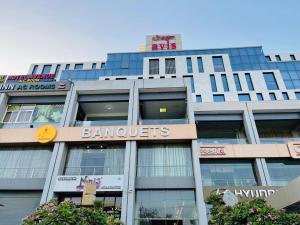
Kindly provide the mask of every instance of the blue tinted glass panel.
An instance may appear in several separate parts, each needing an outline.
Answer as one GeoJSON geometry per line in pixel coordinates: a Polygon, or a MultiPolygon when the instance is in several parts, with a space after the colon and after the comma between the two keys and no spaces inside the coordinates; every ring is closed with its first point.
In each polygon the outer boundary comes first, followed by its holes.
{"type": "Polygon", "coordinates": [[[42,74],[49,74],[51,70],[51,65],[44,65],[42,72],[42,74]]]}
{"type": "Polygon", "coordinates": [[[283,96],[284,101],[285,100],[289,100],[289,97],[287,92],[283,92],[282,94],[283,96]]]}
{"type": "Polygon", "coordinates": [[[229,88],[227,78],[225,74],[222,74],[221,76],[224,90],[226,92],[230,91],[229,90],[229,88]]]}
{"type": "Polygon", "coordinates": [[[202,102],[202,98],[201,95],[196,95],[196,102],[202,102]]]}
{"type": "Polygon", "coordinates": [[[92,65],[92,69],[96,69],[96,63],[93,63],[92,65]]]}
{"type": "Polygon", "coordinates": [[[276,100],[276,96],[275,93],[269,93],[270,99],[271,100],[273,101],[276,100]]]}
{"type": "Polygon", "coordinates": [[[245,74],[245,76],[247,83],[248,89],[249,91],[253,91],[254,89],[254,88],[250,74],[246,73],[248,74],[245,74]]]}
{"type": "Polygon", "coordinates": [[[199,73],[203,73],[204,72],[203,61],[201,57],[198,57],[197,60],[198,67],[198,71],[199,73]]]}
{"type": "Polygon", "coordinates": [[[300,100],[300,92],[295,92],[296,99],[299,100],[300,100]]]}
{"type": "Polygon", "coordinates": [[[32,74],[36,74],[37,73],[38,65],[34,65],[32,72],[32,74]]]}
{"type": "Polygon", "coordinates": [[[70,66],[70,64],[66,64],[65,70],[69,70],[70,66]]]}
{"type": "Polygon", "coordinates": [[[217,92],[217,87],[215,77],[214,75],[210,75],[210,79],[212,92],[217,92]]]}
{"type": "Polygon", "coordinates": [[[186,57],[187,71],[189,73],[193,73],[192,62],[191,58],[189,56],[187,59],[186,57]]]}
{"type": "Polygon", "coordinates": [[[278,90],[278,85],[273,72],[268,72],[270,73],[263,73],[264,77],[268,90],[278,90]]]}
{"type": "Polygon", "coordinates": [[[242,91],[241,83],[240,82],[239,75],[237,74],[232,75],[234,76],[234,79],[237,92],[238,91],[242,91]]]}
{"type": "Polygon", "coordinates": [[[239,101],[251,101],[250,96],[249,94],[240,94],[238,95],[239,101]]]}
{"type": "Polygon", "coordinates": [[[263,101],[264,100],[263,97],[262,93],[257,93],[257,97],[258,101],[263,101]]]}
{"type": "Polygon", "coordinates": [[[213,98],[214,102],[224,102],[225,100],[225,99],[224,95],[220,94],[222,95],[213,95],[213,98]]]}
{"type": "Polygon", "coordinates": [[[83,68],[83,64],[75,64],[75,65],[74,69],[77,70],[82,70],[83,68]]]}
{"type": "Polygon", "coordinates": [[[224,72],[225,70],[223,61],[222,56],[215,56],[214,58],[213,56],[213,60],[214,70],[216,72],[224,72]]]}
{"type": "Polygon", "coordinates": [[[59,73],[61,66],[59,63],[56,68],[55,73],[57,75],[59,73]]]}

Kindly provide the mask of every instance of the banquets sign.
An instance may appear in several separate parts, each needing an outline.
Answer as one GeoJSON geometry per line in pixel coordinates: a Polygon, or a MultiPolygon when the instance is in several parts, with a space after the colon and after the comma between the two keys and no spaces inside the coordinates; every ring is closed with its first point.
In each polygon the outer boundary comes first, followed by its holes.
{"type": "Polygon", "coordinates": [[[96,184],[96,191],[122,191],[123,187],[123,175],[92,175],[90,176],[58,176],[56,182],[54,189],[55,192],[83,192],[84,186],[87,184],[96,184]]]}

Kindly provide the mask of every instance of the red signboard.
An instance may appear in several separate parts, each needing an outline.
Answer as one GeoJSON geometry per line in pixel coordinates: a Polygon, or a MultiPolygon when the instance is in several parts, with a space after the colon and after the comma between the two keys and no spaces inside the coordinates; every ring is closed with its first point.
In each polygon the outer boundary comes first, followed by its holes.
{"type": "Polygon", "coordinates": [[[11,75],[7,76],[7,78],[6,82],[51,82],[55,81],[55,74],[36,74],[32,75],[11,75]]]}
{"type": "Polygon", "coordinates": [[[175,36],[171,35],[156,35],[152,37],[152,49],[153,51],[160,50],[176,50],[176,41],[175,36]],[[153,43],[153,42],[157,42],[158,43],[153,43]]]}

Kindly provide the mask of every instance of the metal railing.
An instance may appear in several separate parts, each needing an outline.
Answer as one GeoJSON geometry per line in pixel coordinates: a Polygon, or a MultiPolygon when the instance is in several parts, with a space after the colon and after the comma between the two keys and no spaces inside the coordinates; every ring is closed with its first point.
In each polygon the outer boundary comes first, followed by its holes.
{"type": "Polygon", "coordinates": [[[137,166],[137,176],[143,177],[154,176],[193,176],[193,173],[192,166],[177,166],[173,165],[175,166],[137,166]]]}
{"type": "Polygon", "coordinates": [[[48,168],[0,168],[0,179],[10,179],[27,178],[45,178],[48,170],[48,168]]]}
{"type": "Polygon", "coordinates": [[[285,144],[289,142],[295,142],[300,141],[300,137],[268,137],[270,138],[262,137],[264,138],[260,138],[260,143],[263,144],[285,144]]]}
{"type": "Polygon", "coordinates": [[[154,125],[171,124],[186,124],[188,123],[188,119],[142,119],[144,120],[140,120],[141,125],[154,125]]]}
{"type": "Polygon", "coordinates": [[[203,186],[256,186],[257,184],[256,180],[251,178],[247,179],[203,179],[203,186]]]}
{"type": "Polygon", "coordinates": [[[124,173],[123,170],[123,166],[117,167],[113,167],[95,166],[87,166],[85,167],[65,167],[65,170],[64,175],[119,175],[124,173]]]}
{"type": "Polygon", "coordinates": [[[198,140],[197,140],[199,144],[246,144],[248,143],[246,138],[198,138],[198,140]]]}
{"type": "Polygon", "coordinates": [[[6,122],[4,123],[0,123],[0,128],[38,128],[44,125],[49,124],[50,124],[57,127],[59,126],[59,123],[44,122],[32,123],[34,122],[26,123],[12,123],[6,122]]]}
{"type": "Polygon", "coordinates": [[[123,125],[127,125],[127,120],[103,120],[99,121],[75,121],[75,122],[74,126],[76,127],[89,126],[112,126],[123,125]]]}

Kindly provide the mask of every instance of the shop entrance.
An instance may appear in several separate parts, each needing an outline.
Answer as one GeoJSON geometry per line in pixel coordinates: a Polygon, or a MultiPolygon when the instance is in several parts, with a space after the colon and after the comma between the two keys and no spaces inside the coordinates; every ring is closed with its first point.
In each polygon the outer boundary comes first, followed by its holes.
{"type": "Polygon", "coordinates": [[[152,225],[183,225],[183,222],[180,220],[153,220],[149,223],[152,225]]]}

